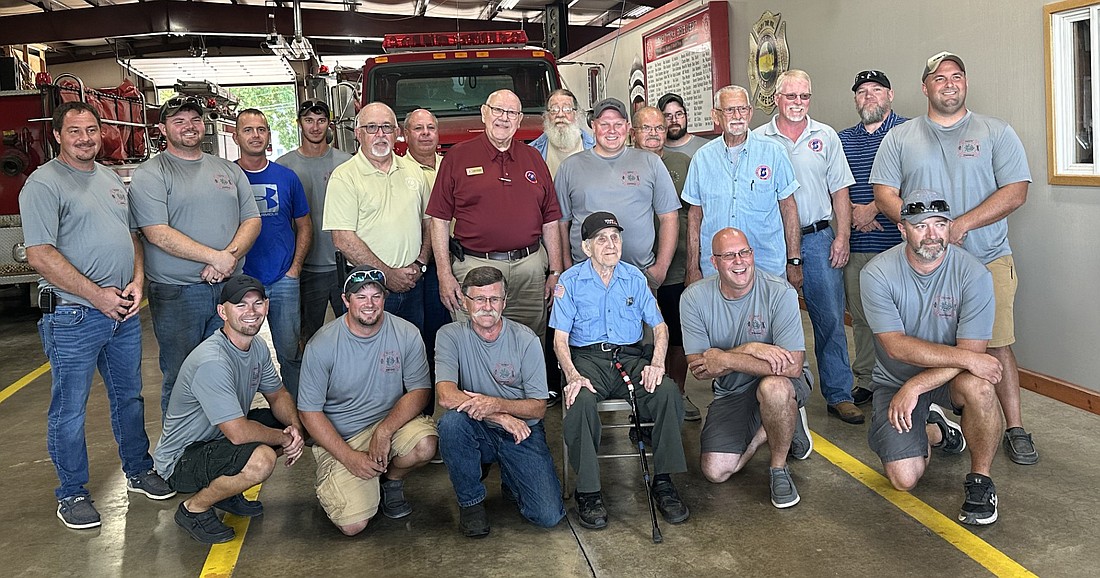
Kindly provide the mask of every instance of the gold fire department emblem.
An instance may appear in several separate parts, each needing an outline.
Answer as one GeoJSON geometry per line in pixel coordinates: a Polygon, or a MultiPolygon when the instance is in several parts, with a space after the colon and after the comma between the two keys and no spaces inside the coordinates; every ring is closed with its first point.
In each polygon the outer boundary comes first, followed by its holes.
{"type": "Polygon", "coordinates": [[[766,10],[752,28],[749,40],[749,53],[748,74],[754,106],[770,115],[775,109],[776,81],[779,75],[789,69],[789,52],[785,36],[785,22],[781,22],[781,14],[774,14],[766,10]]]}

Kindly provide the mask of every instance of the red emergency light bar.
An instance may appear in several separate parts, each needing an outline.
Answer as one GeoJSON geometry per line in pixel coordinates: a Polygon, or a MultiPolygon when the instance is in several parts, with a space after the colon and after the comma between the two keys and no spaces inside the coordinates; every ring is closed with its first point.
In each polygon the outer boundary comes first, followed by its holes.
{"type": "Polygon", "coordinates": [[[382,46],[387,52],[394,51],[416,49],[475,47],[508,45],[523,46],[529,42],[525,30],[510,30],[507,31],[447,32],[401,34],[388,34],[384,35],[382,46]]]}

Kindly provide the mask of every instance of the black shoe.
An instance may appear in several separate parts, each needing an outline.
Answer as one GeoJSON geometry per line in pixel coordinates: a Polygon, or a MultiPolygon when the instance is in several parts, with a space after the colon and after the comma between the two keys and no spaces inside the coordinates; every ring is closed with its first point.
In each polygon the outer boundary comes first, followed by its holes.
{"type": "MultiPolygon", "coordinates": [[[[653,442],[652,440],[653,426],[642,426],[641,430],[642,432],[642,440],[647,447],[653,447],[653,442]]],[[[637,445],[638,441],[637,428],[632,426],[628,432],[628,436],[632,444],[637,445]]]]}
{"type": "Polygon", "coordinates": [[[1031,434],[1027,433],[1022,427],[1013,427],[1005,431],[1003,438],[1004,445],[1007,456],[1014,462],[1021,465],[1032,465],[1038,462],[1039,456],[1034,446],[1031,434]]]}
{"type": "Polygon", "coordinates": [[[220,521],[214,512],[213,508],[201,513],[191,513],[185,507],[183,502],[181,502],[174,517],[175,522],[186,531],[197,541],[206,544],[216,544],[231,541],[235,536],[235,531],[220,521]]]}
{"type": "Polygon", "coordinates": [[[603,504],[602,496],[600,492],[587,493],[575,492],[575,498],[580,522],[583,527],[590,529],[602,529],[608,526],[608,516],[603,504]]]}
{"type": "Polygon", "coordinates": [[[406,499],[403,492],[403,480],[390,480],[382,477],[380,481],[381,493],[381,508],[382,512],[387,518],[394,519],[402,518],[412,513],[413,509],[411,505],[406,499]]]}
{"type": "Polygon", "coordinates": [[[857,405],[863,405],[873,400],[873,393],[871,390],[857,386],[852,389],[853,402],[857,405]]]}
{"type": "Polygon", "coordinates": [[[929,407],[929,414],[927,419],[927,423],[935,425],[941,430],[942,438],[941,443],[932,447],[941,449],[947,454],[958,454],[964,451],[967,445],[961,426],[947,418],[945,413],[939,404],[932,403],[929,407]]]}
{"type": "Polygon", "coordinates": [[[263,504],[259,501],[247,500],[242,494],[238,494],[222,500],[214,504],[214,507],[230,514],[242,517],[254,517],[263,514],[263,504]]]}
{"type": "Polygon", "coordinates": [[[487,536],[491,530],[483,501],[468,507],[460,507],[460,526],[465,537],[480,538],[487,536]]]}
{"type": "Polygon", "coordinates": [[[657,508],[660,512],[666,521],[672,524],[677,524],[685,521],[689,518],[690,514],[689,510],[680,497],[671,480],[656,480],[653,484],[652,489],[657,508]]]}
{"type": "Polygon", "coordinates": [[[992,478],[976,473],[971,473],[966,476],[964,487],[965,499],[958,517],[959,521],[971,525],[987,525],[996,522],[998,517],[997,504],[998,500],[992,478]]]}

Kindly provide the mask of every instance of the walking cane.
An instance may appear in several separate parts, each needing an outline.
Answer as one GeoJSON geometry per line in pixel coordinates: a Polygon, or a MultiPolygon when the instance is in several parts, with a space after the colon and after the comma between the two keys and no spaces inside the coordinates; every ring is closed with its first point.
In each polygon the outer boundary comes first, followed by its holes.
{"type": "Polygon", "coordinates": [[[652,525],[652,539],[654,543],[661,543],[663,539],[658,524],[655,505],[655,499],[652,488],[652,481],[643,438],[640,414],[637,402],[634,385],[630,377],[620,362],[618,357],[619,347],[613,351],[613,365],[620,373],[622,378],[628,389],[628,398],[633,414],[634,425],[637,433],[637,445],[639,450],[641,470],[649,501],[652,525]]]}

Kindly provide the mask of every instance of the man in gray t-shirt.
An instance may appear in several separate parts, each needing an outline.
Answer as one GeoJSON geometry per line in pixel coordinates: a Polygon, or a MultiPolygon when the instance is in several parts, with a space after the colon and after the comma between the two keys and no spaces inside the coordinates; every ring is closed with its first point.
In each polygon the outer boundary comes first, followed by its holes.
{"type": "Polygon", "coordinates": [[[270,351],[263,339],[255,339],[266,317],[269,303],[262,284],[250,276],[238,275],[222,284],[217,312],[224,322],[223,328],[199,344],[187,357],[180,369],[179,386],[173,390],[164,421],[164,429],[153,455],[157,470],[176,491],[195,494],[179,504],[174,520],[195,539],[204,543],[219,543],[233,539],[234,531],[217,519],[214,508],[240,516],[256,516],[263,512],[261,503],[244,499],[243,491],[266,480],[273,472],[277,455],[285,455],[288,467],[301,456],[304,447],[301,426],[292,398],[283,386],[273,365],[270,351]],[[270,410],[248,410],[257,391],[261,393],[270,405],[270,410]]]}
{"type": "Polygon", "coordinates": [[[502,491],[515,497],[523,516],[533,524],[544,527],[555,526],[565,515],[560,487],[542,424],[548,393],[541,342],[530,328],[503,318],[507,289],[504,275],[494,267],[477,267],[468,272],[462,283],[464,306],[470,319],[445,325],[436,336],[436,375],[439,404],[447,410],[439,422],[439,447],[460,505],[460,525],[465,536],[478,537],[488,534],[490,529],[484,506],[486,491],[481,481],[483,464],[498,462],[501,469],[502,491]]]}
{"type": "Polygon", "coordinates": [[[331,521],[347,536],[361,532],[380,508],[388,518],[402,518],[413,511],[403,492],[404,478],[413,470],[427,464],[435,454],[437,435],[432,418],[420,415],[430,395],[431,384],[423,342],[418,329],[408,321],[383,311],[387,293],[385,273],[368,265],[352,269],[343,286],[343,301],[349,312],[322,327],[305,348],[297,403],[303,422],[317,444],[312,448],[317,462],[316,495],[331,521]]]}
{"type": "Polygon", "coordinates": [[[646,273],[650,286],[655,288],[663,283],[676,249],[680,202],[670,175],[658,156],[646,151],[626,146],[631,125],[624,104],[611,97],[597,104],[593,122],[596,143],[593,149],[572,155],[562,163],[554,179],[554,183],[562,214],[559,224],[562,239],[568,239],[570,250],[566,252],[565,269],[587,258],[581,248],[581,225],[588,216],[597,211],[611,211],[631,227],[623,240],[622,259],[646,273]],[[655,244],[654,214],[660,222],[660,237],[655,244]]]}
{"type": "Polygon", "coordinates": [[[205,130],[202,105],[194,98],[175,97],[165,102],[160,111],[160,129],[167,139],[167,150],[144,163],[135,170],[130,189],[130,207],[137,225],[143,232],[145,255],[145,271],[149,281],[149,301],[155,334],[158,342],[163,383],[161,409],[165,412],[181,364],[190,351],[220,327],[222,322],[215,309],[222,282],[242,269],[242,260],[258,236],[261,226],[258,208],[249,182],[240,167],[226,160],[202,152],[202,140],[205,130]]]}
{"type": "Polygon", "coordinates": [[[804,368],[805,345],[796,291],[786,280],[758,270],[746,235],[737,228],[724,228],[713,236],[711,262],[719,273],[687,287],[680,303],[685,352],[691,373],[698,379],[713,380],[714,401],[710,406],[701,434],[700,463],[705,478],[719,484],[743,468],[765,441],[770,449],[771,501],[776,508],[794,507],[800,499],[787,466],[788,455],[804,460],[813,451],[804,407],[810,388],[804,368]]]}
{"type": "Polygon", "coordinates": [[[870,328],[875,335],[876,363],[873,373],[873,413],[868,436],[871,448],[881,457],[886,475],[897,490],[909,491],[924,474],[932,446],[951,454],[961,453],[970,444],[971,470],[965,481],[966,498],[958,519],[966,524],[987,525],[997,520],[997,500],[994,485],[989,475],[998,440],[1001,421],[992,385],[1001,378],[1002,364],[985,350],[995,321],[992,276],[975,257],[947,242],[951,227],[950,208],[942,193],[919,189],[906,194],[899,229],[905,242],[874,257],[860,274],[861,297],[870,328]],[[962,414],[962,427],[947,419],[944,408],[953,408],[962,414]]]}
{"type": "Polygon", "coordinates": [[[309,100],[302,103],[298,111],[297,122],[301,130],[302,142],[300,147],[279,157],[276,162],[293,170],[298,176],[304,187],[312,221],[312,243],[303,265],[300,278],[302,339],[306,343],[324,323],[327,305],[331,305],[335,316],[342,315],[346,310],[340,297],[341,281],[336,269],[335,252],[331,231],[323,231],[322,219],[328,179],[334,169],[351,158],[350,154],[330,146],[326,140],[330,123],[330,110],[328,104],[319,100],[309,100]]]}

